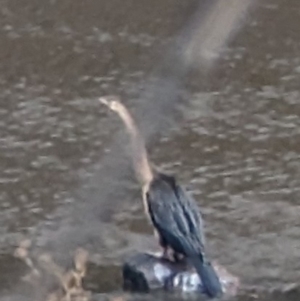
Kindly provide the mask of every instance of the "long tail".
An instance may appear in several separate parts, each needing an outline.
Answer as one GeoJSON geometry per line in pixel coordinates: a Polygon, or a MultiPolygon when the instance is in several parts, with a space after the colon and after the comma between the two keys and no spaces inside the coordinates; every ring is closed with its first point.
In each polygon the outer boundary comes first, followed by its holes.
{"type": "Polygon", "coordinates": [[[187,258],[191,265],[194,266],[201,280],[204,291],[209,297],[213,298],[221,296],[223,293],[222,286],[219,277],[216,272],[214,268],[206,257],[204,250],[204,246],[201,247],[202,253],[198,248],[194,248],[194,244],[185,239],[181,241],[184,250],[187,258]]]}
{"type": "Polygon", "coordinates": [[[108,96],[100,98],[101,102],[106,105],[112,110],[116,112],[122,120],[130,137],[131,151],[132,149],[131,155],[133,162],[134,169],[138,180],[143,187],[149,185],[153,178],[153,174],[149,163],[144,141],[134,121],[126,107],[121,103],[117,97],[113,96],[108,96]]]}
{"type": "Polygon", "coordinates": [[[199,256],[194,256],[189,258],[190,261],[195,268],[201,280],[204,289],[206,294],[210,297],[213,298],[221,296],[223,292],[221,284],[218,276],[214,268],[209,261],[203,261],[201,257],[199,256]]]}

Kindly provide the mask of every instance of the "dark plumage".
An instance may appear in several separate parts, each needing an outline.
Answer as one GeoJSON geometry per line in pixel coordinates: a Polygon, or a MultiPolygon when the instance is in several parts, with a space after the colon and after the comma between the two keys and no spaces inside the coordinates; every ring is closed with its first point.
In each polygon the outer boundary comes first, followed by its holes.
{"type": "Polygon", "coordinates": [[[206,257],[204,250],[204,238],[200,213],[194,200],[176,182],[175,178],[161,173],[153,173],[148,160],[144,142],[133,120],[125,106],[121,104],[117,97],[113,96],[100,98],[100,102],[104,104],[117,113],[123,121],[130,136],[131,154],[136,175],[142,187],[143,197],[145,208],[149,215],[154,227],[159,235],[161,245],[166,252],[170,248],[173,250],[176,256],[183,255],[196,269],[209,296],[216,297],[222,294],[222,288],[218,277],[215,271],[206,257]]]}
{"type": "Polygon", "coordinates": [[[159,173],[152,181],[146,194],[146,198],[151,219],[160,237],[161,246],[165,248],[169,247],[177,253],[184,255],[196,269],[202,281],[208,295],[212,297],[218,296],[222,294],[222,288],[218,277],[210,262],[206,258],[204,250],[204,240],[201,217],[195,201],[188,195],[184,189],[177,184],[175,178],[159,173]]]}

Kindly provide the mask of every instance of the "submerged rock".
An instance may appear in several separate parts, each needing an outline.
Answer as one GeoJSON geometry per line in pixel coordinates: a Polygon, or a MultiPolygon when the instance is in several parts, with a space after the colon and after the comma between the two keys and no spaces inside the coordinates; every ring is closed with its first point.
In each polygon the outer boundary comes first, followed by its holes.
{"type": "MultiPolygon", "coordinates": [[[[149,292],[155,290],[165,290],[192,293],[200,293],[204,294],[204,290],[200,279],[194,268],[185,263],[176,263],[166,259],[157,254],[145,253],[139,253],[127,259],[123,266],[123,279],[124,289],[139,292],[149,292]]],[[[239,279],[231,274],[223,267],[214,262],[213,265],[221,281],[223,292],[226,295],[231,296],[236,295],[239,285],[239,279]]]]}

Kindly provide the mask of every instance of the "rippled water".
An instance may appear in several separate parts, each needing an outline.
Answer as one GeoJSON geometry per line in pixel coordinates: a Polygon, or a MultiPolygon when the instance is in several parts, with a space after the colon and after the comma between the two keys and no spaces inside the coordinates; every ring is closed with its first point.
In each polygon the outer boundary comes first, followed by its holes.
{"type": "MultiPolygon", "coordinates": [[[[120,289],[120,266],[124,257],[133,251],[155,247],[151,229],[144,216],[138,190],[125,153],[126,140],[119,129],[121,124],[96,101],[96,97],[110,93],[120,94],[132,112],[137,114],[144,103],[138,96],[145,89],[150,74],[158,65],[179,30],[185,25],[195,8],[196,1],[89,1],[36,1],[2,0],[0,12],[0,150],[0,188],[1,296],[14,291],[25,269],[11,254],[22,235],[31,238],[37,248],[50,250],[61,260],[68,261],[75,247],[79,245],[87,248],[94,254],[91,261],[99,267],[91,268],[90,285],[97,292],[110,292],[120,289]]],[[[150,156],[157,165],[177,174],[179,179],[193,192],[203,211],[210,254],[248,285],[271,287],[299,281],[300,265],[300,207],[298,202],[300,182],[300,147],[298,141],[300,133],[300,57],[299,52],[300,4],[298,0],[262,0],[244,28],[234,40],[212,72],[203,81],[203,75],[193,74],[188,76],[181,91],[189,100],[180,105],[180,112],[167,111],[173,120],[169,129],[156,134],[149,144],[150,156]]],[[[299,296],[281,295],[277,300],[298,300],[299,296]]]]}

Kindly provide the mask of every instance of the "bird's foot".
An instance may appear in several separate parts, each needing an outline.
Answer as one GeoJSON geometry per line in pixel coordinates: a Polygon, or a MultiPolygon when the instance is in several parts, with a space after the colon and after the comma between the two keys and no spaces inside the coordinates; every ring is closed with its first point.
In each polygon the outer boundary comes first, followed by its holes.
{"type": "Polygon", "coordinates": [[[179,253],[173,252],[172,256],[174,261],[174,262],[182,264],[186,264],[187,261],[186,260],[185,256],[179,253]]]}
{"type": "Polygon", "coordinates": [[[170,258],[169,249],[167,248],[163,248],[162,254],[161,258],[162,257],[163,259],[170,260],[170,258]]]}

